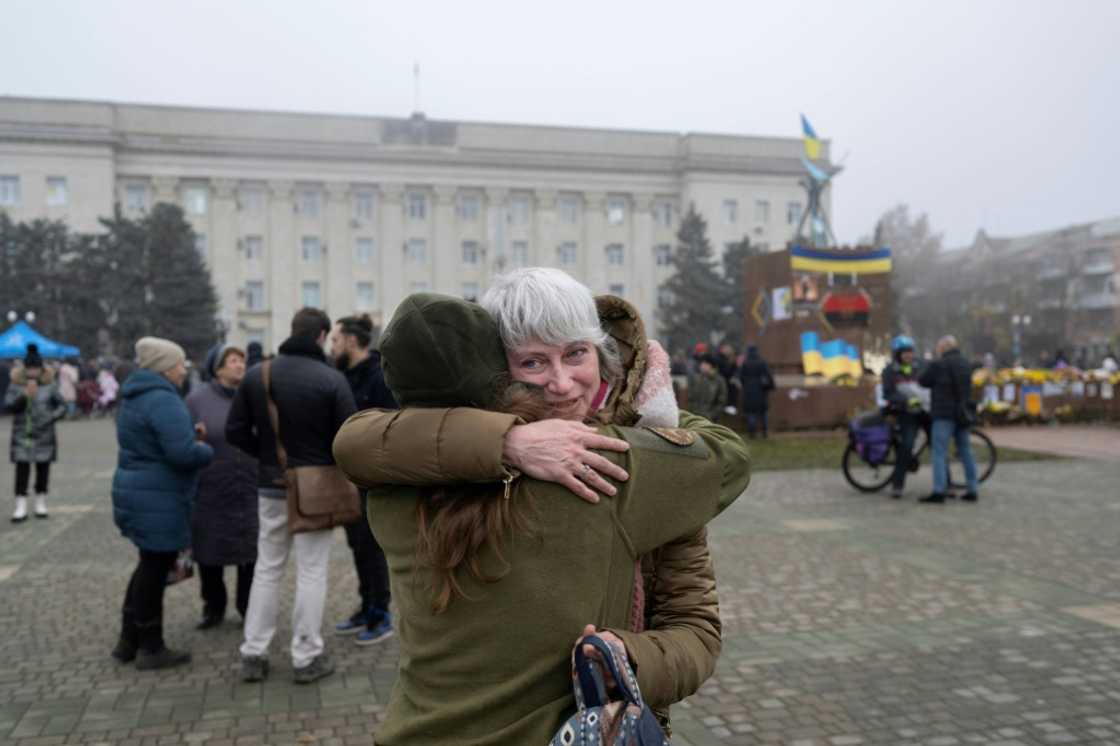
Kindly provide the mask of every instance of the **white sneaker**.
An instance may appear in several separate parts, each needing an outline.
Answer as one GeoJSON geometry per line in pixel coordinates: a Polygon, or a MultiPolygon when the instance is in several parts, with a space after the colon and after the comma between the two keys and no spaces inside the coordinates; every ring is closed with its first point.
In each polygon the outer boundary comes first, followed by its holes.
{"type": "Polygon", "coordinates": [[[26,520],[28,515],[27,506],[27,498],[23,496],[17,496],[15,499],[15,509],[11,518],[11,522],[16,523],[26,520]]]}
{"type": "Polygon", "coordinates": [[[46,505],[47,494],[38,494],[35,496],[34,509],[34,514],[36,518],[44,519],[49,517],[46,505]]]}

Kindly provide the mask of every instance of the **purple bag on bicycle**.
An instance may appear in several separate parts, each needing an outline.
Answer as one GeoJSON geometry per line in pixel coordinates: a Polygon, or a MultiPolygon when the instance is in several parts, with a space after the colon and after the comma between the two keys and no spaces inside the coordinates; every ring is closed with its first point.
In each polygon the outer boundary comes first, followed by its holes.
{"type": "Polygon", "coordinates": [[[868,463],[872,465],[877,465],[883,462],[889,453],[891,442],[891,426],[877,411],[856,416],[850,423],[849,430],[849,437],[857,453],[868,463]]]}

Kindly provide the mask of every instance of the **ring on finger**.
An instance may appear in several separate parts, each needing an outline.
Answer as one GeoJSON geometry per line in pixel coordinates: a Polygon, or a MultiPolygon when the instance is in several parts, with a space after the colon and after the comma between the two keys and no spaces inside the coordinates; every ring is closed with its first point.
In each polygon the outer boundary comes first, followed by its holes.
{"type": "Polygon", "coordinates": [[[584,463],[581,466],[581,470],[579,475],[581,478],[585,478],[591,473],[591,468],[588,464],[584,463]]]}

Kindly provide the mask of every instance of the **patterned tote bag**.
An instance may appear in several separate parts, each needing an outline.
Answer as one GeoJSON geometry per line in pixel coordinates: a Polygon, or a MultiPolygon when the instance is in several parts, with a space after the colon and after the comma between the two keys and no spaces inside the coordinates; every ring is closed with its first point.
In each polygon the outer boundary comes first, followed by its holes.
{"type": "Polygon", "coordinates": [[[578,710],[554,735],[548,746],[671,746],[652,711],[644,703],[635,677],[625,657],[597,635],[588,635],[575,645],[572,658],[573,689],[578,710]],[[609,701],[600,663],[588,657],[583,650],[585,644],[591,645],[598,651],[618,686],[617,695],[622,698],[609,701]]]}

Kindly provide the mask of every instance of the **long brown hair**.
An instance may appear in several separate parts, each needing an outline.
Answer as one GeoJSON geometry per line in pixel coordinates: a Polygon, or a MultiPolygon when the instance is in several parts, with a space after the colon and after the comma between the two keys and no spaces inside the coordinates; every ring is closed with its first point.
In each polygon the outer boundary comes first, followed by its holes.
{"type": "MultiPolygon", "coordinates": [[[[431,569],[432,609],[435,614],[443,613],[456,597],[468,598],[457,577],[461,569],[480,583],[496,583],[509,572],[510,566],[502,551],[503,540],[512,533],[532,533],[532,523],[527,514],[533,506],[504,498],[504,485],[492,483],[429,489],[425,491],[417,505],[417,556],[420,564],[431,569]],[[489,545],[503,568],[495,575],[483,571],[480,554],[489,545]]],[[[550,409],[538,387],[511,382],[506,378],[499,384],[504,390],[493,410],[517,415],[528,423],[549,417],[550,409]]]]}

